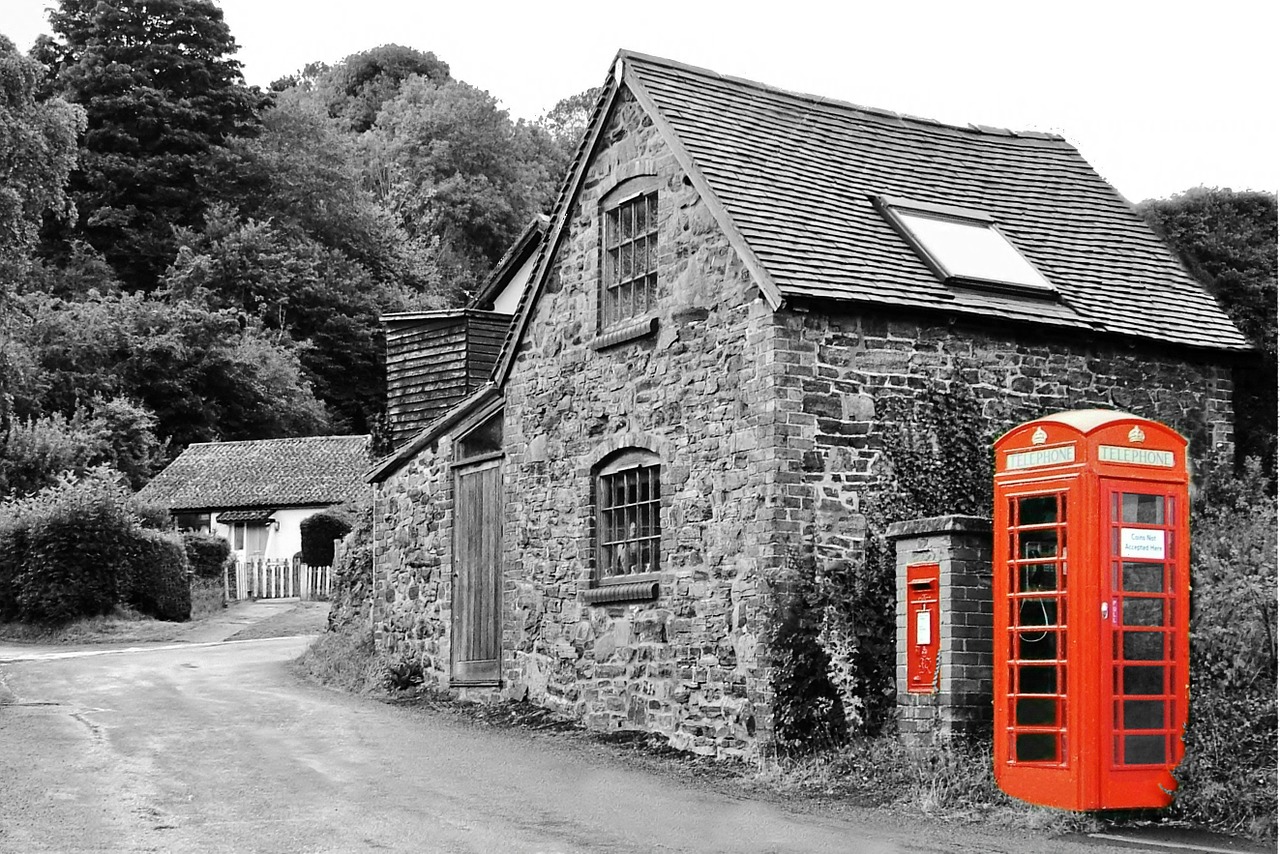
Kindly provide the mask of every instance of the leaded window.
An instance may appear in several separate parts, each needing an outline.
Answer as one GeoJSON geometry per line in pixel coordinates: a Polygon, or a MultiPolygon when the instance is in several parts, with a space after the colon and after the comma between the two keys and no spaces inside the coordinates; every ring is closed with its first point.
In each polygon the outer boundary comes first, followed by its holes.
{"type": "Polygon", "coordinates": [[[600,328],[606,329],[621,322],[647,315],[655,307],[657,284],[657,191],[651,191],[629,198],[605,210],[600,313],[600,328]]]}
{"type": "Polygon", "coordinates": [[[619,454],[599,470],[597,482],[597,576],[601,580],[658,571],[660,560],[660,543],[661,467],[657,457],[649,452],[636,450],[619,454]]]}

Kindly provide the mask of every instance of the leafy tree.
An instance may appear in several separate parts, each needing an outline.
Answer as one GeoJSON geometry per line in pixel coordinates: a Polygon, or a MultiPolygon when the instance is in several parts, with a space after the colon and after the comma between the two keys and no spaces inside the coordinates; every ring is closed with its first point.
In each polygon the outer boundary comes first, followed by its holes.
{"type": "Polygon", "coordinates": [[[214,210],[205,233],[186,235],[187,242],[165,280],[168,293],[196,300],[217,310],[231,310],[255,317],[264,330],[281,332],[303,345],[298,348],[299,363],[317,394],[357,430],[367,429],[367,421],[380,407],[383,387],[378,286],[366,269],[337,250],[326,248],[297,229],[286,229],[254,220],[243,223],[235,221],[226,210],[214,210]]]}
{"type": "Polygon", "coordinates": [[[44,73],[38,64],[20,55],[8,39],[0,35],[0,436],[7,430],[11,419],[10,403],[15,376],[31,369],[29,355],[12,344],[12,328],[19,321],[14,297],[19,283],[30,278],[30,256],[43,216],[71,218],[75,209],[65,189],[76,158],[76,138],[84,123],[83,112],[58,98],[42,100],[37,96],[44,73]]]}
{"type": "MultiPolygon", "coordinates": [[[[187,300],[168,301],[134,294],[91,295],[88,299],[68,302],[40,292],[22,296],[20,305],[30,322],[19,330],[19,345],[30,350],[33,369],[14,395],[15,411],[28,417],[57,412],[73,414],[82,401],[126,397],[155,414],[157,438],[177,449],[198,441],[262,438],[310,434],[329,430],[328,417],[304,376],[295,349],[252,319],[229,309],[213,311],[187,300]]],[[[115,440],[129,444],[127,431],[115,440]]]]}
{"type": "Polygon", "coordinates": [[[399,214],[408,232],[435,240],[445,278],[464,290],[474,287],[533,215],[551,205],[562,166],[559,150],[545,131],[523,122],[514,124],[488,93],[459,81],[437,85],[423,78],[411,78],[403,84],[398,95],[385,105],[366,144],[389,166],[388,203],[399,214]]]}
{"type": "Polygon", "coordinates": [[[71,193],[82,218],[75,227],[55,230],[49,235],[55,255],[68,240],[81,237],[103,254],[130,289],[149,290],[175,254],[172,226],[198,227],[208,198],[216,195],[220,173],[227,167],[222,152],[229,139],[253,133],[262,97],[243,86],[239,63],[230,57],[237,48],[219,8],[210,0],[62,0],[49,16],[57,40],[42,36],[33,52],[51,71],[53,89],[84,108],[88,125],[82,140],[79,167],[72,175],[71,193]]]}
{"type": "Polygon", "coordinates": [[[1235,393],[1237,461],[1259,456],[1274,481],[1276,463],[1277,377],[1277,198],[1271,193],[1198,187],[1164,200],[1145,201],[1138,209],[1210,291],[1258,351],[1235,370],[1235,393]]]}
{"type": "Polygon", "coordinates": [[[35,242],[42,217],[47,214],[62,218],[74,217],[74,207],[66,191],[68,177],[76,161],[76,138],[84,125],[84,112],[58,98],[41,100],[36,97],[44,74],[39,64],[19,54],[10,40],[0,34],[0,264],[24,259],[35,242]]]}
{"type": "Polygon", "coordinates": [[[591,87],[577,94],[561,99],[551,109],[536,120],[537,126],[546,131],[563,153],[566,160],[574,154],[585,132],[600,91],[600,87],[591,87]]]}
{"type": "Polygon", "coordinates": [[[370,129],[383,105],[397,94],[402,84],[411,77],[421,77],[433,84],[440,84],[451,80],[449,66],[431,53],[393,44],[388,44],[350,55],[334,67],[315,76],[315,84],[323,99],[330,116],[341,119],[354,132],[361,133],[370,129]]]}

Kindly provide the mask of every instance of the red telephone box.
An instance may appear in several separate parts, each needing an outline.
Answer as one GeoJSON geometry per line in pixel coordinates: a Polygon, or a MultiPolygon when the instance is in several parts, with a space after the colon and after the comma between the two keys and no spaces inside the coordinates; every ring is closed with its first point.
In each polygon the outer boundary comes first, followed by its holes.
{"type": "Polygon", "coordinates": [[[1031,803],[1077,810],[1168,806],[1175,784],[1171,771],[1181,762],[1188,703],[1189,520],[1186,440],[1164,424],[1103,409],[1060,413],[1023,424],[996,441],[993,578],[995,776],[1003,791],[1031,803]]]}

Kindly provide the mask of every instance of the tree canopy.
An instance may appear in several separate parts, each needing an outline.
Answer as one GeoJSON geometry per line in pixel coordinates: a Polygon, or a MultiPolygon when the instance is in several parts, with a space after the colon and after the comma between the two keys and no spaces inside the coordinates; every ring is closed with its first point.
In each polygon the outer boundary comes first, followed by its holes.
{"type": "Polygon", "coordinates": [[[1274,482],[1276,461],[1277,378],[1277,197],[1271,193],[1199,187],[1166,199],[1143,202],[1138,210],[1183,260],[1190,270],[1204,283],[1258,352],[1246,358],[1235,372],[1236,445],[1239,457],[1255,456],[1262,459],[1274,482]]]}
{"type": "Polygon", "coordinates": [[[334,61],[315,61],[263,92],[244,85],[233,36],[214,0],[57,0],[49,15],[51,34],[40,38],[28,59],[0,36],[0,278],[0,467],[12,490],[32,488],[56,469],[82,470],[105,461],[137,482],[190,442],[368,430],[381,422],[384,370],[381,313],[461,306],[532,217],[549,209],[590,99],[583,93],[535,123],[512,120],[492,95],[453,78],[447,63],[433,53],[392,43],[334,61]]]}
{"type": "Polygon", "coordinates": [[[59,98],[41,99],[36,96],[43,85],[44,74],[40,65],[18,53],[10,40],[0,34],[0,264],[24,258],[35,243],[40,225],[45,215],[68,219],[74,216],[74,206],[66,189],[67,179],[76,162],[76,139],[84,124],[84,112],[59,98]]]}
{"type": "Polygon", "coordinates": [[[244,86],[238,62],[230,57],[238,49],[218,7],[210,0],[64,0],[48,14],[56,39],[42,36],[33,53],[47,65],[53,90],[84,109],[88,123],[80,143],[80,163],[71,176],[70,191],[81,216],[77,222],[61,231],[62,242],[82,238],[101,252],[129,288],[152,289],[174,254],[173,226],[199,227],[207,200],[216,196],[226,163],[221,153],[230,139],[254,133],[262,97],[244,86]]]}

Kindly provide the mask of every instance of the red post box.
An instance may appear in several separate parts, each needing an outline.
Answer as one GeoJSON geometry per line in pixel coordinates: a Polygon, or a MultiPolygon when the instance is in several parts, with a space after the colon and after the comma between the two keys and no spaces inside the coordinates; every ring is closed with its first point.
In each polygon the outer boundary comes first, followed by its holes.
{"type": "Polygon", "coordinates": [[[928,694],[937,691],[937,674],[939,641],[939,593],[940,565],[936,563],[908,565],[907,569],[907,660],[908,664],[907,687],[909,693],[928,694]]]}
{"type": "Polygon", "coordinates": [[[1160,807],[1170,804],[1175,783],[1171,773],[1181,760],[1188,703],[1189,521],[1186,440],[1164,424],[1106,410],[1083,410],[1048,416],[1019,426],[997,440],[993,530],[994,662],[994,753],[996,781],[1008,794],[1033,803],[1075,810],[1160,807]]]}

